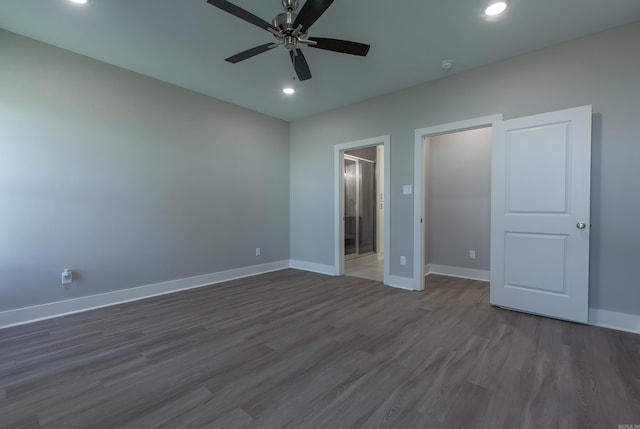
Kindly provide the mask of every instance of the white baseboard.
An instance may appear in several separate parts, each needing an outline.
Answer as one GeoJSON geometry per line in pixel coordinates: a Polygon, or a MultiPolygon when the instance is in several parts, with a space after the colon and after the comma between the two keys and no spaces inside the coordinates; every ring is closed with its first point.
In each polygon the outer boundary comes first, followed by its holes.
{"type": "MultiPolygon", "coordinates": [[[[212,285],[232,280],[290,268],[330,275],[337,275],[334,266],[293,260],[285,260],[198,276],[164,282],[68,300],[0,312],[0,329],[94,309],[143,299],[155,296],[212,285]]],[[[592,325],[640,334],[640,315],[636,315],[605,310],[589,308],[589,324],[592,325]]],[[[428,265],[425,269],[425,273],[438,274],[489,281],[489,272],[437,265],[428,265]]],[[[416,290],[414,279],[389,275],[388,286],[409,290],[416,290]]]]}
{"type": "Polygon", "coordinates": [[[415,279],[411,278],[389,275],[387,279],[387,286],[395,287],[397,288],[414,291],[417,290],[415,286],[415,279]]]}
{"type": "Polygon", "coordinates": [[[588,323],[592,325],[640,334],[640,315],[636,315],[599,309],[589,308],[588,323]]]}
{"type": "Polygon", "coordinates": [[[436,274],[482,281],[490,281],[490,271],[450,266],[434,264],[425,265],[425,275],[432,274],[436,274]]]}
{"type": "Polygon", "coordinates": [[[328,275],[335,276],[339,275],[337,268],[333,265],[329,265],[321,264],[311,262],[296,260],[290,260],[289,267],[292,268],[312,272],[328,275]]]}
{"type": "Polygon", "coordinates": [[[227,281],[284,269],[290,266],[288,259],[264,264],[240,268],[209,274],[180,279],[110,292],[68,300],[55,302],[0,312],[0,329],[12,326],[19,325],[108,306],[147,298],[210,285],[227,281]]]}

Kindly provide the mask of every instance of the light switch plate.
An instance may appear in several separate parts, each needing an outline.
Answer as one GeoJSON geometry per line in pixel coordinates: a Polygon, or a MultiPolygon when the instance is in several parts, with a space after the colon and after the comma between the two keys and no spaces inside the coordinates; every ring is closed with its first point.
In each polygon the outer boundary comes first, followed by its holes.
{"type": "Polygon", "coordinates": [[[61,284],[64,285],[71,284],[73,281],[73,275],[71,270],[70,269],[66,269],[61,272],[61,284]]]}

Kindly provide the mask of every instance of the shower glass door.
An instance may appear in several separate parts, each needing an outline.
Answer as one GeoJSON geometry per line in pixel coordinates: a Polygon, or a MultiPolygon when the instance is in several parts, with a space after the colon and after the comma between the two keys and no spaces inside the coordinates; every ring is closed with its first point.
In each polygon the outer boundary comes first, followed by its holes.
{"type": "Polygon", "coordinates": [[[358,177],[359,175],[357,170],[358,164],[357,160],[350,159],[345,157],[344,162],[344,196],[345,200],[344,207],[344,229],[345,255],[354,255],[358,253],[358,218],[357,214],[358,210],[358,177]]]}
{"type": "Polygon", "coordinates": [[[376,203],[375,162],[351,156],[344,155],[344,234],[345,256],[352,257],[368,253],[375,252],[376,232],[376,203]]]}

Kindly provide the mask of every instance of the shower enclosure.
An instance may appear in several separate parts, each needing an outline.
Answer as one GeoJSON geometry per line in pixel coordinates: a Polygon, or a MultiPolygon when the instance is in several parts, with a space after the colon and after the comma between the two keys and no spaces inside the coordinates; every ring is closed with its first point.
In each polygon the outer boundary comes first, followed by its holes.
{"type": "Polygon", "coordinates": [[[376,188],[375,161],[370,160],[351,155],[344,154],[344,227],[345,257],[350,258],[376,252],[376,188]]]}

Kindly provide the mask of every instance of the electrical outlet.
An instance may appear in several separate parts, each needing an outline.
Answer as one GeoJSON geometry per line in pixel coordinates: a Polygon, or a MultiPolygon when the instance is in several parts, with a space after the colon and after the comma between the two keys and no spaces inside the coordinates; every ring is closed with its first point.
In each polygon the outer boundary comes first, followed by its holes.
{"type": "Polygon", "coordinates": [[[475,250],[469,250],[469,259],[473,260],[476,259],[476,254],[475,250]]]}
{"type": "Polygon", "coordinates": [[[258,247],[255,252],[256,256],[260,256],[261,254],[261,249],[258,247]]]}
{"type": "Polygon", "coordinates": [[[405,266],[406,266],[406,256],[400,256],[400,265],[405,266]]]}

